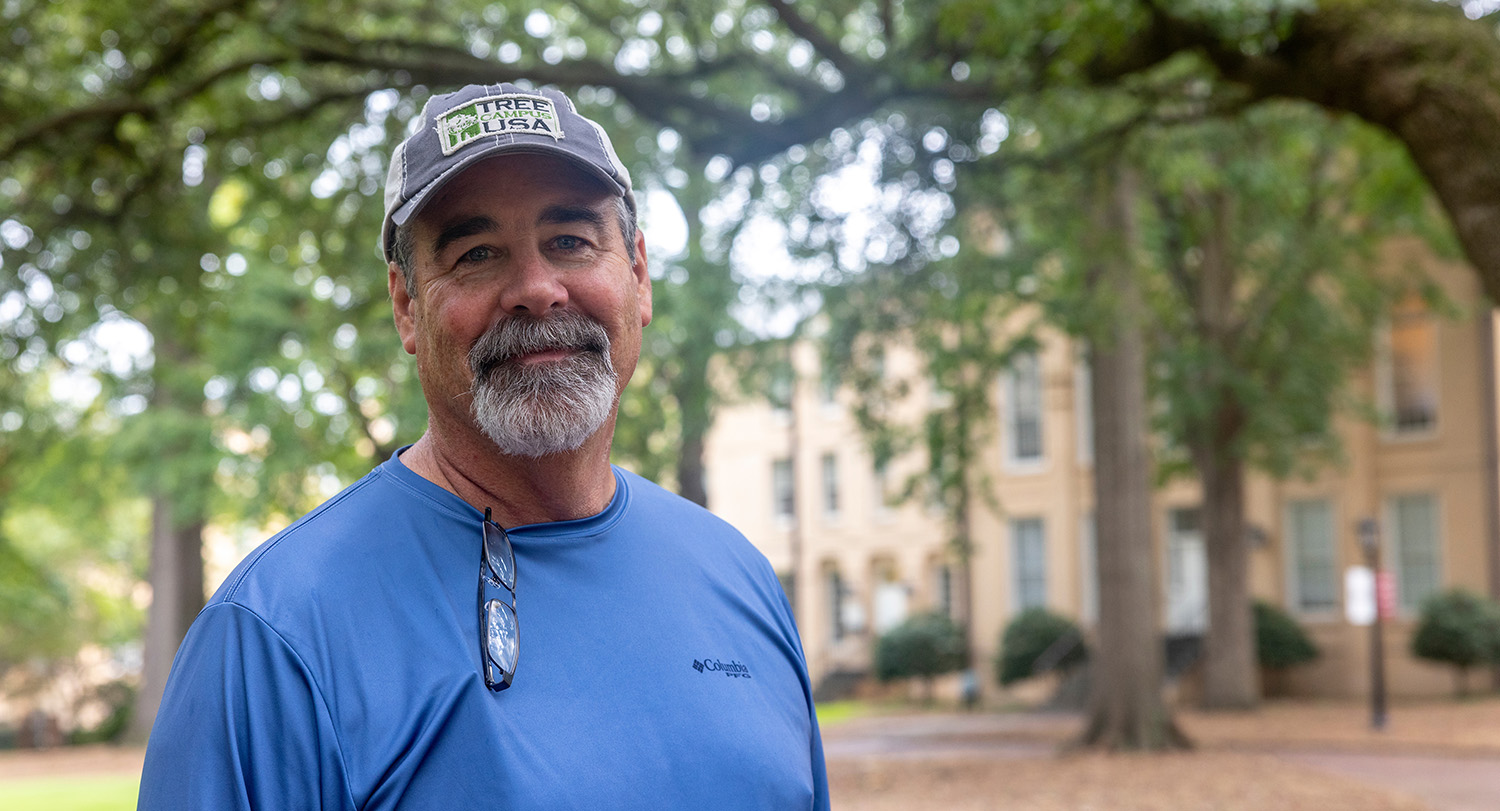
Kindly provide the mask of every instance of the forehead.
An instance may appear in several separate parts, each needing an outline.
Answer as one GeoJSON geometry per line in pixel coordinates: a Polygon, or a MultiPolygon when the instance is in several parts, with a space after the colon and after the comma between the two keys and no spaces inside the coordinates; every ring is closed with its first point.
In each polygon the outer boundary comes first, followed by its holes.
{"type": "Polygon", "coordinates": [[[501,211],[523,217],[547,207],[562,203],[599,208],[610,207],[618,195],[602,181],[565,159],[543,154],[510,154],[481,160],[445,185],[416,218],[418,222],[439,223],[453,218],[482,213],[491,216],[501,211]]]}

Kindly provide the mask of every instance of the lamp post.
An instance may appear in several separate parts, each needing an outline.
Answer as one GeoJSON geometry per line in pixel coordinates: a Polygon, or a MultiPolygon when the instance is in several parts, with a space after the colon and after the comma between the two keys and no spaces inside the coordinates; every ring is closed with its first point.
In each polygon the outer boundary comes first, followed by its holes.
{"type": "Polygon", "coordinates": [[[1379,586],[1380,578],[1380,549],[1378,520],[1372,518],[1366,518],[1359,521],[1357,528],[1359,542],[1376,584],[1376,608],[1371,628],[1370,650],[1371,654],[1371,723],[1374,730],[1382,730],[1386,725],[1387,717],[1383,646],[1382,612],[1379,586]]]}

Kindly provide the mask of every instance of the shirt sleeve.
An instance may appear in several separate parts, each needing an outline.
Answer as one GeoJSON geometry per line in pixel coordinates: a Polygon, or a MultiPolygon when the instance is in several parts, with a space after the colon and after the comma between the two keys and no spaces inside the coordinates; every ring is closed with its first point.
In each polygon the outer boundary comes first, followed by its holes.
{"type": "Polygon", "coordinates": [[[194,622],[176,657],[146,751],[138,808],[144,811],[173,811],[177,809],[354,809],[340,750],[327,707],[303,661],[275,630],[250,610],[234,603],[217,603],[205,609],[194,622]]]}

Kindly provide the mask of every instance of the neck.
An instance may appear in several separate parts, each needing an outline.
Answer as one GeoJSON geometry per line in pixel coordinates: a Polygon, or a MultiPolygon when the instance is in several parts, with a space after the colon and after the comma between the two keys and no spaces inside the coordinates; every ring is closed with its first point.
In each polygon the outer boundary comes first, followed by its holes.
{"type": "Polygon", "coordinates": [[[615,480],[608,458],[612,421],[574,451],[536,458],[509,456],[500,453],[489,440],[445,441],[442,435],[429,429],[400,459],[411,470],[453,493],[480,511],[492,507],[495,520],[507,527],[585,518],[603,512],[615,493],[615,480]]]}

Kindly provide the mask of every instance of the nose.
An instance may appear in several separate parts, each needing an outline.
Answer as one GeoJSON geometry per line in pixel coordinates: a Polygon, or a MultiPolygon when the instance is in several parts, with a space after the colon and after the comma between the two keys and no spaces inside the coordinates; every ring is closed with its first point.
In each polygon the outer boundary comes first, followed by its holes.
{"type": "Polygon", "coordinates": [[[558,270],[549,263],[539,251],[533,250],[517,257],[507,274],[502,293],[502,307],[507,314],[526,314],[535,317],[543,316],[553,310],[564,308],[568,302],[568,293],[558,270]]]}

